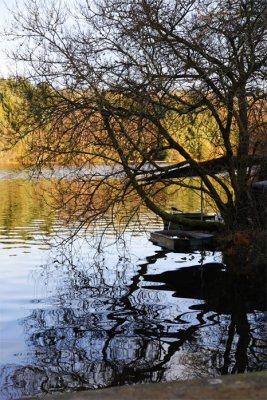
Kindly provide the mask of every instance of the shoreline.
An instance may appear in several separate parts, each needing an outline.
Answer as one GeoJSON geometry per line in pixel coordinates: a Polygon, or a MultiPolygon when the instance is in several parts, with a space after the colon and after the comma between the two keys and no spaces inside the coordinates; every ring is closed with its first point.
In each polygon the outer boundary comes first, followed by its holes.
{"type": "Polygon", "coordinates": [[[93,390],[88,390],[77,392],[73,392],[53,394],[42,393],[33,397],[27,397],[27,399],[32,400],[45,397],[46,400],[112,400],[169,400],[256,400],[265,400],[267,397],[267,371],[260,371],[262,372],[222,376],[198,380],[184,381],[178,381],[162,383],[141,384],[93,390]]]}

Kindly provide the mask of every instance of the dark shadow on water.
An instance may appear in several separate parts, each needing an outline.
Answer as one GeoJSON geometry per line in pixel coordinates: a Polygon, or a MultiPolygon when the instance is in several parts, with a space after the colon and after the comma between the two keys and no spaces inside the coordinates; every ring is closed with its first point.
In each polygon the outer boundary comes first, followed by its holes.
{"type": "MultiPolygon", "coordinates": [[[[247,314],[267,311],[267,289],[265,275],[265,265],[259,266],[260,273],[252,274],[245,274],[237,275],[229,272],[224,264],[216,263],[209,263],[199,266],[199,265],[180,269],[175,271],[169,271],[156,275],[147,275],[144,280],[163,283],[161,287],[150,285],[146,287],[149,289],[173,291],[173,297],[198,299],[204,302],[193,306],[189,309],[199,311],[199,318],[203,318],[205,314],[212,311],[222,315],[230,315],[231,320],[228,329],[223,359],[224,361],[220,369],[222,374],[237,373],[241,373],[246,371],[248,367],[248,354],[249,346],[254,355],[257,350],[252,336],[247,314]],[[231,366],[231,353],[235,338],[237,341],[235,347],[235,363],[231,366]]],[[[262,343],[262,347],[266,346],[266,337],[263,330],[262,343]]]]}
{"type": "Polygon", "coordinates": [[[241,311],[247,313],[253,312],[254,310],[261,311],[266,311],[267,307],[266,298],[266,282],[262,273],[257,274],[235,275],[228,271],[224,264],[216,263],[208,263],[201,266],[198,265],[184,268],[174,271],[169,271],[156,275],[146,275],[145,281],[160,282],[165,285],[159,287],[151,285],[150,289],[174,291],[173,297],[197,299],[205,301],[203,305],[197,307],[204,311],[215,311],[221,314],[231,314],[241,311]]]}

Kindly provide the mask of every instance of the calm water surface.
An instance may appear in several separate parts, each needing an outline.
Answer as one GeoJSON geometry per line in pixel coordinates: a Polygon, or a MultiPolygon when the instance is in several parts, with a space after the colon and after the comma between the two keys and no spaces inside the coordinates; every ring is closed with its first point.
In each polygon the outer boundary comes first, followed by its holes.
{"type": "MultiPolygon", "coordinates": [[[[2,170],[0,182],[0,302],[1,329],[0,334],[0,399],[17,399],[41,393],[100,388],[117,385],[166,381],[258,370],[267,368],[266,325],[266,287],[263,279],[251,283],[246,277],[236,280],[227,273],[221,252],[205,252],[179,253],[165,252],[151,243],[143,230],[138,229],[134,221],[126,233],[126,242],[114,242],[114,232],[109,229],[103,250],[95,252],[97,240],[90,232],[80,237],[70,246],[50,247],[56,240],[57,233],[65,237],[69,233],[53,214],[45,199],[37,196],[31,183],[22,175],[13,177],[2,170]]],[[[160,223],[147,211],[140,218],[149,231],[161,227],[160,223]]],[[[193,199],[188,197],[188,203],[191,208],[193,199]]]]}

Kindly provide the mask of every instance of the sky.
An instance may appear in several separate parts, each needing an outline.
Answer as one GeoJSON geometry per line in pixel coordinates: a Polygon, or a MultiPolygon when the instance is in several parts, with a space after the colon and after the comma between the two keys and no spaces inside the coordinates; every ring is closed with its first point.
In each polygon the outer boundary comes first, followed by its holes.
{"type": "MultiPolygon", "coordinates": [[[[8,10],[9,7],[11,9],[15,7],[16,0],[0,0],[0,76],[5,77],[6,77],[14,72],[14,66],[10,60],[8,60],[7,56],[6,58],[5,51],[11,48],[11,46],[8,42],[3,36],[2,34],[5,26],[8,20],[10,20],[10,13],[8,10]]],[[[22,4],[22,0],[17,0],[18,4],[22,4]]]]}
{"type": "MultiPolygon", "coordinates": [[[[16,4],[19,8],[23,9],[24,0],[0,0],[0,77],[6,77],[14,75],[16,72],[16,67],[12,60],[7,57],[6,52],[12,50],[12,44],[4,37],[3,32],[6,25],[11,21],[12,17],[10,10],[16,10],[16,4]]],[[[72,4],[74,0],[64,0],[68,5],[72,4]]],[[[48,5],[50,1],[48,0],[48,5]]]]}

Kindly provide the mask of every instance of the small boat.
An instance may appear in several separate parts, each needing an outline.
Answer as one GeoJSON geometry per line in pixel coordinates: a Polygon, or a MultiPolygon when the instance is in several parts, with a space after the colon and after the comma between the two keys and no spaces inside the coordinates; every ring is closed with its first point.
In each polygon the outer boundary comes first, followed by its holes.
{"type": "Polygon", "coordinates": [[[205,214],[200,212],[196,212],[192,213],[188,212],[189,213],[181,212],[175,212],[172,214],[179,216],[183,218],[187,218],[197,220],[215,220],[216,216],[216,214],[214,213],[205,213],[205,214]]]}
{"type": "Polygon", "coordinates": [[[151,232],[150,236],[150,240],[155,244],[167,249],[175,251],[185,251],[203,248],[212,247],[214,235],[200,232],[179,230],[162,230],[160,231],[151,232]]]}
{"type": "MultiPolygon", "coordinates": [[[[213,213],[208,213],[204,214],[200,212],[190,213],[189,211],[188,213],[182,212],[173,212],[174,215],[179,217],[184,218],[195,220],[210,221],[215,221],[217,216],[217,214],[213,213]]],[[[164,229],[179,229],[180,225],[176,223],[174,223],[165,219],[163,219],[164,227],[164,229]]]]}

